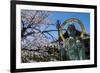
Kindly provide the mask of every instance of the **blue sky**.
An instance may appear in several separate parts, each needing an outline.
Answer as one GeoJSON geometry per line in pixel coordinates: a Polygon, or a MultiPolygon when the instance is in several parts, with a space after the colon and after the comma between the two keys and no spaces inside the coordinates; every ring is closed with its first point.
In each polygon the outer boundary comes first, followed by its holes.
{"type": "MultiPolygon", "coordinates": [[[[57,30],[56,26],[56,22],[58,20],[59,20],[61,24],[66,20],[70,18],[75,18],[80,20],[81,22],[82,20],[82,24],[83,23],[85,28],[85,32],[89,34],[90,32],[90,13],[76,12],[66,12],[62,11],[64,12],[58,11],[51,11],[49,17],[48,15],[48,19],[52,22],[50,23],[55,25],[55,26],[50,26],[46,29],[45,30],[50,30],[54,29],[52,30],[57,30]]],[[[48,32],[55,37],[57,40],[58,38],[58,32],[56,31],[52,31],[54,32],[48,32]]],[[[80,25],[79,24],[74,22],[74,24],[78,30],[82,30],[80,28],[80,25]]],[[[67,23],[64,27],[64,29],[67,29],[69,23],[67,23]]],[[[42,28],[44,28],[43,25],[42,25],[40,29],[41,29],[42,32],[44,29],[42,28]]],[[[46,12],[48,12],[47,10],[46,12]]],[[[48,35],[47,33],[46,35],[48,35]]],[[[45,12],[45,11],[44,10],[44,12],[45,12]]],[[[49,34],[49,36],[50,36],[50,35],[49,34]]]]}
{"type": "MultiPolygon", "coordinates": [[[[49,17],[53,24],[55,24],[57,20],[60,20],[61,23],[64,23],[62,22],[69,18],[76,18],[82,21],[84,25],[85,29],[85,31],[89,33],[90,31],[90,13],[85,13],[71,12],[52,12],[50,16],[49,17]]],[[[76,25],[77,28],[79,28],[79,24],[78,26],[76,25]]]]}
{"type": "MultiPolygon", "coordinates": [[[[85,31],[86,33],[90,33],[90,13],[86,13],[74,12],[53,12],[49,15],[48,19],[49,18],[52,24],[56,24],[56,21],[59,20],[62,24],[66,19],[71,18],[76,18],[82,21],[83,25],[84,23],[85,31]]],[[[50,32],[51,34],[57,38],[58,37],[58,33],[56,32],[50,32]]],[[[76,23],[74,23],[77,29],[80,30],[81,30],[79,25],[76,23]]],[[[52,26],[51,26],[47,29],[56,29],[56,27],[52,26]]],[[[68,24],[66,24],[64,28],[68,29],[67,28],[68,24]]]]}

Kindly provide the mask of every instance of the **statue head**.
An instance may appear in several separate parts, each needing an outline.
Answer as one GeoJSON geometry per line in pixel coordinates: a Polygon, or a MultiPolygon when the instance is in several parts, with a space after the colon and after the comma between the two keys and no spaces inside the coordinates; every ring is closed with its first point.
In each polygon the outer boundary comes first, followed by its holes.
{"type": "Polygon", "coordinates": [[[76,29],[74,24],[72,23],[68,26],[67,30],[68,36],[71,37],[75,37],[76,35],[76,29]]]}

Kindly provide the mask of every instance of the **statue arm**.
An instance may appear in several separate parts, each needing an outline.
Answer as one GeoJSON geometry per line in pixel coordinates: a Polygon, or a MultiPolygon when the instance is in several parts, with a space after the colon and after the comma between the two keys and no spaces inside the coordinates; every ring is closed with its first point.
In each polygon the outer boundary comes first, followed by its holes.
{"type": "Polygon", "coordinates": [[[80,60],[84,60],[86,56],[85,55],[85,48],[83,44],[84,43],[79,43],[79,47],[78,48],[79,52],[79,56],[80,60]]]}

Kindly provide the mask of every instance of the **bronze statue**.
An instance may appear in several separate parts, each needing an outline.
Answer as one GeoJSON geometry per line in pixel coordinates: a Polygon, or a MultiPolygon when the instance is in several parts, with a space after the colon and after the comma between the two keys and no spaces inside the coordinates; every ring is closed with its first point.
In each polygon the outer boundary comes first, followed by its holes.
{"type": "Polygon", "coordinates": [[[70,24],[67,29],[67,32],[69,37],[65,39],[64,43],[63,41],[63,46],[65,53],[64,51],[64,56],[66,56],[62,59],[67,60],[84,60],[86,58],[85,53],[85,48],[83,42],[78,38],[80,37],[76,37],[76,29],[74,25],[75,24],[70,24]]]}

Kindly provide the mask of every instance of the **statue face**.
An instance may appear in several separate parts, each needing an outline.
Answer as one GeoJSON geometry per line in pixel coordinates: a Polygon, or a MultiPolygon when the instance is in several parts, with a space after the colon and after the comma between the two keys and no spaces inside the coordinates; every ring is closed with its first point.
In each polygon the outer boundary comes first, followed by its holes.
{"type": "Polygon", "coordinates": [[[75,37],[76,33],[76,30],[74,25],[72,24],[70,24],[67,29],[67,30],[69,37],[75,37]]]}

